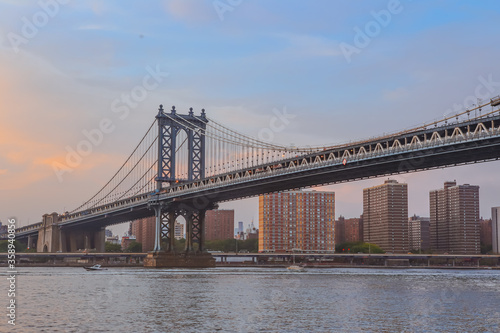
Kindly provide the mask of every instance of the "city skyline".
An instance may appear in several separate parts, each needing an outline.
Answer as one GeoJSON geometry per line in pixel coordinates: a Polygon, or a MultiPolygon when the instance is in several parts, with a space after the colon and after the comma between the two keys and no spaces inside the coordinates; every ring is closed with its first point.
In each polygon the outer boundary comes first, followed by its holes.
{"type": "MultiPolygon", "coordinates": [[[[209,116],[245,134],[260,137],[275,118],[282,121],[269,139],[276,143],[303,145],[319,145],[345,142],[395,131],[461,111],[475,103],[477,97],[487,99],[500,94],[500,70],[492,66],[500,53],[499,46],[488,42],[495,39],[495,13],[500,13],[500,5],[492,0],[486,6],[446,1],[439,5],[401,1],[399,7],[390,12],[387,0],[356,4],[321,1],[310,7],[296,1],[267,3],[261,1],[245,2],[222,13],[216,10],[211,2],[165,1],[144,6],[132,3],[122,7],[118,1],[61,4],[47,22],[26,36],[28,22],[45,10],[35,3],[0,0],[0,51],[3,97],[0,102],[0,148],[1,221],[15,216],[20,226],[41,221],[43,214],[74,209],[100,189],[131,151],[154,118],[159,104],[172,105],[186,113],[191,106],[198,112],[205,107],[209,116]],[[56,172],[58,165],[67,165],[68,155],[105,119],[111,120],[113,129],[66,172],[56,172]],[[141,101],[126,102],[147,76],[147,86],[152,88],[141,101]],[[380,31],[361,47],[363,31],[377,24],[380,31]],[[345,51],[349,44],[358,50],[349,55],[345,51]],[[489,52],[475,52],[487,44],[489,52]]],[[[495,196],[498,183],[497,162],[435,170],[391,177],[409,185],[409,215],[427,216],[429,207],[426,197],[433,184],[451,180],[480,185],[480,215],[489,219],[492,208],[500,204],[495,196]]],[[[350,218],[362,214],[360,199],[363,188],[377,185],[386,176],[374,179],[318,188],[337,193],[337,213],[350,218]]],[[[249,222],[258,218],[258,198],[220,204],[221,209],[235,209],[235,220],[249,222]]]]}

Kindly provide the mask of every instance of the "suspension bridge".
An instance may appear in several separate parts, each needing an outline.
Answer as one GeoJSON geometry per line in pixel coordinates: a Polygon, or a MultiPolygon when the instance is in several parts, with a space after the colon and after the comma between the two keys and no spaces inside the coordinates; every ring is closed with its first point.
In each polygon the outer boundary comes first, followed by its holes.
{"type": "Polygon", "coordinates": [[[17,238],[29,238],[28,243],[37,246],[38,251],[57,252],[73,252],[80,248],[102,248],[104,243],[104,227],[150,216],[156,216],[155,252],[173,252],[173,232],[175,219],[181,215],[186,219],[186,253],[203,252],[203,227],[205,211],[216,207],[218,203],[272,192],[365,179],[375,177],[496,160],[500,159],[500,96],[484,102],[461,113],[409,129],[369,139],[331,146],[305,147],[293,147],[266,142],[238,132],[208,117],[204,109],[196,116],[191,108],[187,114],[179,114],[174,106],[168,111],[160,107],[154,121],[132,152],[108,182],[91,197],[74,210],[60,214],[44,215],[42,222],[17,229],[17,238]]]}

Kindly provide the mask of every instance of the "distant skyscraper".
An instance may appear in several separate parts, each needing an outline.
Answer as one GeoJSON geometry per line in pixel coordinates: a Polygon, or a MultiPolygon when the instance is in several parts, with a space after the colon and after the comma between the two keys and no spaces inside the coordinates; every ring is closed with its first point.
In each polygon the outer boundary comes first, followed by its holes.
{"type": "Polygon", "coordinates": [[[415,215],[409,219],[409,250],[426,250],[430,248],[430,232],[429,228],[430,222],[430,218],[426,217],[420,217],[415,215]]]}
{"type": "Polygon", "coordinates": [[[494,253],[500,253],[500,207],[493,207],[492,210],[492,249],[494,253]]]}
{"type": "Polygon", "coordinates": [[[345,219],[343,216],[339,216],[339,218],[335,221],[334,226],[334,239],[336,246],[345,242],[345,219]]]}
{"type": "Polygon", "coordinates": [[[244,231],[243,221],[239,221],[238,224],[238,233],[242,234],[244,231]]]}
{"type": "Polygon", "coordinates": [[[485,220],[481,218],[479,222],[480,228],[480,241],[481,245],[488,246],[492,246],[492,221],[491,219],[487,219],[485,220]]]}
{"type": "Polygon", "coordinates": [[[177,221],[175,221],[174,228],[174,235],[175,239],[180,240],[180,239],[184,238],[184,224],[180,223],[177,221]]]}
{"type": "Polygon", "coordinates": [[[221,240],[230,239],[234,238],[233,230],[234,226],[234,210],[210,210],[206,212],[204,230],[205,228],[205,240],[221,240]]]}
{"type": "Polygon", "coordinates": [[[440,253],[469,254],[480,254],[480,248],[479,209],[479,187],[467,184],[458,186],[454,180],[453,182],[444,182],[444,188],[430,192],[430,224],[431,246],[432,250],[440,253]]]}
{"type": "Polygon", "coordinates": [[[259,196],[259,252],[284,252],[299,249],[303,251],[334,251],[335,244],[334,239],[335,193],[331,192],[303,191],[289,191],[280,193],[267,194],[259,196]]]}
{"type": "Polygon", "coordinates": [[[395,180],[386,180],[384,184],[364,189],[363,192],[363,225],[364,241],[376,244],[386,251],[394,253],[405,253],[409,250],[408,227],[408,188],[406,183],[399,183],[395,180]]]}

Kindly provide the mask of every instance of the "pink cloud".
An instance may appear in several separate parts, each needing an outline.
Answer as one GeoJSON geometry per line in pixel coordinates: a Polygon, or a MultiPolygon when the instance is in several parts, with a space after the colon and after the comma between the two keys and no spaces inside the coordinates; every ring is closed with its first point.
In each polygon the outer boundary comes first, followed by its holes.
{"type": "Polygon", "coordinates": [[[211,21],[217,18],[215,10],[210,6],[211,2],[206,2],[195,0],[167,0],[164,2],[164,6],[167,12],[168,13],[178,19],[192,23],[197,23],[211,21]]]}

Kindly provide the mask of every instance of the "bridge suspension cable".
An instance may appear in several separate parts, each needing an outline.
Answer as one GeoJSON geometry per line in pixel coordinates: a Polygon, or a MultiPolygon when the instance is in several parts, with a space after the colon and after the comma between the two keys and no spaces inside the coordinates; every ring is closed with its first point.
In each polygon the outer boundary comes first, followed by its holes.
{"type": "Polygon", "coordinates": [[[156,122],[155,120],[135,148],[118,170],[104,186],[94,195],[73,211],[71,213],[88,209],[113,202],[122,198],[153,190],[155,185],[154,180],[156,170],[155,167],[157,160],[156,142],[158,137],[156,122]]]}
{"type": "MultiPolygon", "coordinates": [[[[323,147],[315,148],[305,148],[289,147],[270,143],[242,134],[223,125],[212,119],[208,119],[204,128],[187,120],[183,119],[182,122],[168,114],[164,115],[179,126],[188,126],[192,130],[202,134],[206,140],[206,152],[205,175],[208,176],[233,171],[287,158],[324,149],[323,147]]],[[[186,160],[182,158],[179,160],[186,160]]]]}

